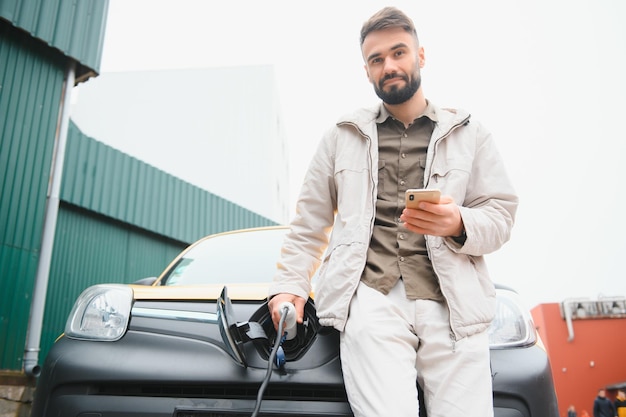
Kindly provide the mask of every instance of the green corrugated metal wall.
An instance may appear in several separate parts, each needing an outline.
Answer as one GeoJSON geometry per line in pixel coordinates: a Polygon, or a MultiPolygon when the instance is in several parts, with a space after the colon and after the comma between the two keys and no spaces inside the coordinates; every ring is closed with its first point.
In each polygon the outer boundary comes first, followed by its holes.
{"type": "Polygon", "coordinates": [[[16,30],[0,21],[0,288],[0,369],[19,369],[24,346],[30,309],[30,303],[40,247],[47,189],[64,75],[63,65],[57,54],[28,38],[19,35],[16,30]]]}
{"type": "Polygon", "coordinates": [[[99,71],[108,9],[108,0],[1,0],[0,4],[0,16],[13,24],[29,33],[32,37],[37,38],[49,46],[58,50],[68,57],[72,57],[78,64],[76,71],[76,78],[77,82],[94,75],[99,71]]]}
{"type": "Polygon", "coordinates": [[[182,242],[192,242],[208,234],[245,227],[270,225],[276,223],[268,219],[211,193],[183,181],[83,134],[72,122],[69,130],[61,199],[69,203],[182,242]]]}
{"type": "Polygon", "coordinates": [[[0,288],[0,370],[21,370],[21,361],[23,356],[33,288],[41,244],[42,230],[51,163],[58,125],[65,70],[71,60],[76,62],[77,82],[98,73],[109,1],[107,0],[0,0],[0,288]]]}

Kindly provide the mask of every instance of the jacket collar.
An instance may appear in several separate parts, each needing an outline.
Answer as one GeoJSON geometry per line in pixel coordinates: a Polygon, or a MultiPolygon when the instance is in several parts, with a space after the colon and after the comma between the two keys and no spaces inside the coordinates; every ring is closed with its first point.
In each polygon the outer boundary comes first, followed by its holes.
{"type": "MultiPolygon", "coordinates": [[[[371,138],[374,137],[376,129],[376,121],[381,112],[385,111],[382,102],[377,105],[372,107],[362,108],[341,117],[337,123],[338,126],[349,124],[357,127],[362,134],[371,138]]],[[[468,120],[471,116],[467,111],[460,109],[440,108],[429,102],[433,109],[436,120],[436,130],[443,132],[447,132],[453,127],[468,120]]]]}

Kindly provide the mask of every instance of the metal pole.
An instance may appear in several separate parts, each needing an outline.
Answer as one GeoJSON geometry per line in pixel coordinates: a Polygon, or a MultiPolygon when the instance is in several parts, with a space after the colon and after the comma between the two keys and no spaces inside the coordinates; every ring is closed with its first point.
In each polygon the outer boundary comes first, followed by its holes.
{"type": "Polygon", "coordinates": [[[51,170],[43,229],[41,248],[33,292],[23,363],[24,371],[29,375],[38,376],[42,370],[39,362],[40,342],[45,305],[54,240],[59,207],[61,185],[65,152],[69,123],[70,97],[75,81],[75,62],[71,61],[67,69],[63,93],[61,98],[57,133],[55,139],[55,147],[51,166],[51,170]]]}

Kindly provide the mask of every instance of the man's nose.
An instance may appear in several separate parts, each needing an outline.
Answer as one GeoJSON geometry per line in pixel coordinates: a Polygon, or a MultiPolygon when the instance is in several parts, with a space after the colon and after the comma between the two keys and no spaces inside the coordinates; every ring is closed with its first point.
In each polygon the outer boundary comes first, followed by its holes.
{"type": "Polygon", "coordinates": [[[389,59],[385,59],[383,69],[385,76],[389,75],[393,75],[397,74],[398,70],[398,68],[396,64],[393,60],[389,59]]]}

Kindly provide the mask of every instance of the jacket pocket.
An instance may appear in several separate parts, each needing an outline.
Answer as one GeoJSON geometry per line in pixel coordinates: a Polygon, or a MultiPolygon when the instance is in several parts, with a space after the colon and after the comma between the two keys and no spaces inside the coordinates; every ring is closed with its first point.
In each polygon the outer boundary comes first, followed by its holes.
{"type": "Polygon", "coordinates": [[[315,303],[319,318],[333,318],[344,322],[348,313],[349,303],[358,284],[365,261],[365,244],[356,242],[341,244],[335,247],[326,255],[320,268],[319,275],[315,290],[315,303]]]}
{"type": "Polygon", "coordinates": [[[474,257],[469,255],[452,253],[443,245],[433,250],[433,265],[439,277],[441,287],[450,309],[451,324],[454,331],[458,336],[464,337],[486,328],[495,315],[495,288],[488,274],[483,257],[474,257]]]}
{"type": "Polygon", "coordinates": [[[431,172],[430,183],[431,187],[436,187],[441,188],[443,193],[452,195],[456,199],[460,198],[462,202],[470,180],[472,165],[472,161],[458,158],[450,158],[439,161],[432,166],[431,172]]]}
{"type": "Polygon", "coordinates": [[[454,174],[467,175],[471,174],[472,164],[472,160],[468,159],[460,158],[447,158],[438,160],[433,164],[432,169],[432,174],[442,177],[446,177],[454,174]]]}

